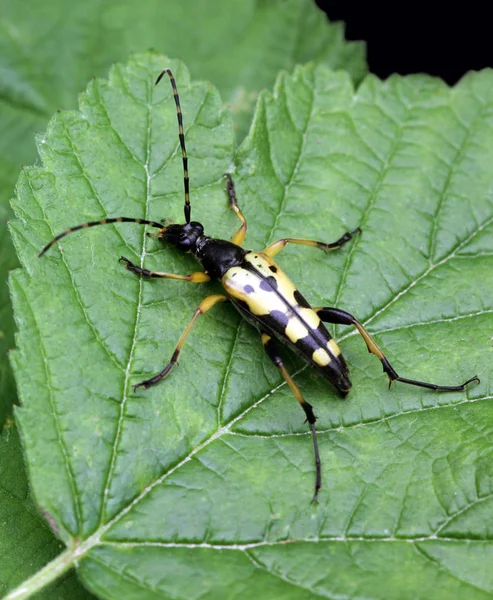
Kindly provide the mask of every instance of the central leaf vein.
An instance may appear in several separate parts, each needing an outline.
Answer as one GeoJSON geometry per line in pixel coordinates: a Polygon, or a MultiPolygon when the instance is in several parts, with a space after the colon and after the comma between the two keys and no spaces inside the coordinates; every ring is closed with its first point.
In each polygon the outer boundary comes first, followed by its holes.
{"type": "MultiPolygon", "coordinates": [[[[122,401],[120,405],[120,411],[112,449],[111,459],[104,487],[104,494],[101,508],[100,525],[104,518],[113,476],[116,465],[119,444],[122,436],[126,405],[128,397],[129,380],[131,376],[131,367],[133,362],[135,349],[138,335],[137,335],[142,307],[143,285],[143,277],[138,277],[138,294],[133,331],[133,336],[128,359],[125,371],[125,376],[123,384],[123,390],[122,401]]],[[[153,87],[148,83],[147,137],[146,140],[146,161],[143,166],[145,171],[146,179],[146,191],[145,200],[144,219],[148,219],[149,204],[151,193],[150,187],[151,183],[151,176],[149,168],[151,156],[151,134],[150,127],[152,104],[152,97],[153,87]]],[[[143,231],[140,259],[140,267],[144,269],[144,263],[146,252],[146,237],[143,231]]]]}

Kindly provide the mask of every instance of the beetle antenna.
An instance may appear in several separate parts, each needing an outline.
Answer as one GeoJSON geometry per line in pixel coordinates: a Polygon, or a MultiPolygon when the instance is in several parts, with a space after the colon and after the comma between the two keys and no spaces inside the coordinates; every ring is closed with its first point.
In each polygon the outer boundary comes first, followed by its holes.
{"type": "Polygon", "coordinates": [[[141,224],[159,228],[161,230],[165,229],[162,224],[152,221],[136,218],[119,217],[117,218],[108,218],[97,221],[89,222],[70,228],[55,236],[41,251],[37,256],[40,257],[55,243],[62,238],[73,232],[77,231],[81,229],[100,225],[109,224],[120,222],[129,222],[141,224]]]}
{"type": "Polygon", "coordinates": [[[184,209],[186,224],[190,223],[191,215],[191,209],[189,195],[188,157],[186,153],[182,114],[179,97],[176,85],[175,79],[170,69],[167,68],[162,70],[155,83],[157,85],[165,74],[168,74],[173,91],[176,107],[179,133],[179,137],[182,155],[184,174],[184,182],[185,200],[184,209]]]}

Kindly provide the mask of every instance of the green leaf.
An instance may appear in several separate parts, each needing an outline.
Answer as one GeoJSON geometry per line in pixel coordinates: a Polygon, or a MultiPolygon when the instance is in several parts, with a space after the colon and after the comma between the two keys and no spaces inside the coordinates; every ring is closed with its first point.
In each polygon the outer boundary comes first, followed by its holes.
{"type": "Polygon", "coordinates": [[[0,28],[0,84],[2,92],[0,119],[0,240],[0,306],[4,306],[0,322],[4,337],[0,337],[0,425],[11,410],[15,390],[6,355],[7,349],[13,347],[14,324],[7,298],[7,271],[18,264],[6,235],[4,220],[12,215],[8,206],[20,165],[33,163],[37,157],[33,139],[35,132],[44,131],[49,118],[58,108],[75,109],[78,94],[93,76],[103,76],[115,61],[126,61],[129,53],[155,48],[186,60],[195,78],[211,80],[220,90],[224,99],[234,108],[238,136],[243,137],[248,131],[257,93],[263,87],[271,89],[279,70],[292,68],[298,63],[312,61],[323,62],[334,68],[345,68],[358,82],[366,71],[363,43],[345,42],[342,23],[329,23],[311,0],[231,0],[225,3],[220,0],[188,0],[180,2],[169,0],[114,1],[88,0],[77,5],[60,0],[28,1],[23,3],[9,2],[3,7],[0,28]]]}
{"type": "MultiPolygon", "coordinates": [[[[116,262],[121,254],[149,269],[185,274],[197,268],[193,261],[147,237],[138,225],[107,226],[75,233],[38,261],[35,254],[56,233],[76,223],[115,215],[182,220],[182,171],[171,88],[151,83],[167,59],[149,54],[112,69],[109,81],[93,81],[81,98],[80,113],[58,113],[38,143],[43,166],[25,169],[18,184],[12,232],[23,268],[10,277],[20,335],[13,362],[23,405],[17,413],[36,499],[53,518],[68,549],[24,585],[24,597],[75,564],[82,582],[101,598],[358,597],[381,599],[483,599],[493,595],[493,580],[488,566],[493,554],[491,517],[493,424],[491,356],[493,185],[493,72],[471,74],[453,89],[428,77],[392,78],[384,83],[370,76],[355,94],[349,76],[312,65],[279,78],[273,95],[261,94],[252,131],[236,158],[237,196],[250,224],[246,247],[259,248],[286,235],[332,241],[359,224],[363,235],[328,256],[307,247],[287,248],[277,259],[314,305],[334,305],[354,313],[368,327],[400,375],[445,384],[457,384],[478,373],[482,381],[459,393],[438,393],[397,383],[389,393],[381,366],[351,329],[337,332],[352,372],[353,390],[344,403],[316,373],[292,357],[287,364],[317,415],[323,479],[319,506],[310,505],[314,481],[313,448],[302,411],[262,351],[257,334],[230,306],[221,305],[199,320],[187,342],[178,368],[161,385],[133,393],[132,385],[162,369],[200,300],[218,285],[138,279],[116,262]]],[[[204,223],[209,234],[228,239],[239,223],[227,206],[222,174],[232,168],[234,142],[230,118],[213,87],[189,81],[185,68],[172,61],[182,100],[191,175],[193,217],[204,223]]]]}
{"type": "MultiPolygon", "coordinates": [[[[0,591],[1,595],[21,582],[58,555],[63,548],[63,544],[56,539],[45,520],[36,507],[29,492],[18,432],[13,421],[9,419],[0,435],[0,508],[0,554],[2,558],[0,565],[0,591]]],[[[94,597],[82,587],[73,571],[37,595],[38,600],[44,598],[52,600],[80,599],[88,600],[94,597]]]]}

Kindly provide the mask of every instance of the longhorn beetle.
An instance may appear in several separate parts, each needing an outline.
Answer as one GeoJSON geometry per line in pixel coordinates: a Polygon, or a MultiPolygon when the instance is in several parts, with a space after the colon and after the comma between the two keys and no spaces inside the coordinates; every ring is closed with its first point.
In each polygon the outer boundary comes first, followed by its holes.
{"type": "Polygon", "coordinates": [[[148,388],[165,378],[177,363],[182,347],[196,320],[218,303],[230,301],[243,318],[258,329],[264,349],[285,380],[305,413],[312,434],[316,469],[315,489],[312,501],[316,503],[321,485],[321,465],[315,426],[316,419],[311,405],[305,401],[297,385],[286,370],[278,348],[278,342],[283,342],[313,367],[345,397],[351,388],[348,368],[340,349],[322,322],[355,326],[363,338],[369,351],[379,358],[389,379],[389,386],[396,381],[439,391],[461,391],[468,383],[480,381],[476,375],[460,385],[444,386],[400,377],[390,364],[367,330],[349,313],[333,307],[312,307],[272,259],[288,244],[299,244],[327,251],[340,248],[356,234],[361,232],[360,228],[347,232],[335,242],[325,243],[308,239],[284,238],[272,243],[262,251],[252,251],[241,248],[247,232],[247,222],[238,205],[233,181],[230,174],[226,174],[226,187],[230,205],[242,223],[230,241],[205,236],[203,224],[191,220],[188,166],[180,101],[174,77],[170,69],[163,69],[156,81],[156,86],[165,74],[169,76],[175,100],[184,174],[185,224],[171,224],[166,220],[160,223],[137,218],[119,217],[90,222],[70,228],[54,237],[37,256],[41,256],[57,241],[76,230],[105,224],[132,222],[157,228],[157,234],[147,234],[170,243],[181,251],[193,254],[205,270],[185,275],[149,271],[134,264],[122,255],[120,259],[129,271],[146,278],[166,278],[198,283],[218,279],[224,287],[225,294],[212,294],[202,301],[179,339],[170,361],[161,372],[135,385],[134,392],[138,387],[148,388]]]}

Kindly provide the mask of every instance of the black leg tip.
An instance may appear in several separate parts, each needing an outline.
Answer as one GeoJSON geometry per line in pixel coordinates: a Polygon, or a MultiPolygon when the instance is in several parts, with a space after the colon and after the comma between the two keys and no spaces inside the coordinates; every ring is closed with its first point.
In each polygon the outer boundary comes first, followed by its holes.
{"type": "Polygon", "coordinates": [[[304,422],[304,424],[308,423],[311,425],[315,424],[316,420],[317,422],[317,418],[312,412],[311,415],[306,418],[304,422]]]}
{"type": "Polygon", "coordinates": [[[317,419],[313,412],[313,407],[308,402],[304,401],[301,405],[305,413],[306,417],[305,423],[307,422],[311,425],[313,426],[317,419]]]}
{"type": "Polygon", "coordinates": [[[142,387],[143,389],[147,389],[148,387],[148,381],[142,381],[137,384],[133,385],[134,394],[136,392],[138,388],[142,387]]]}

